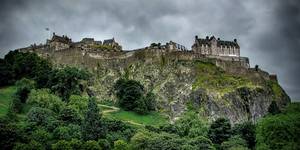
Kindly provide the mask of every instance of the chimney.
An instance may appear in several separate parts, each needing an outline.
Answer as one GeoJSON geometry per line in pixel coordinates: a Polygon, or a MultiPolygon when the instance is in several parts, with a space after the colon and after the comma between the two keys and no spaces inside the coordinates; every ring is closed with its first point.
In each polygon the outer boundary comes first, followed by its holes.
{"type": "Polygon", "coordinates": [[[234,39],[234,42],[237,43],[237,39],[234,39]]]}
{"type": "Polygon", "coordinates": [[[197,34],[195,37],[196,41],[198,38],[197,34]]]}

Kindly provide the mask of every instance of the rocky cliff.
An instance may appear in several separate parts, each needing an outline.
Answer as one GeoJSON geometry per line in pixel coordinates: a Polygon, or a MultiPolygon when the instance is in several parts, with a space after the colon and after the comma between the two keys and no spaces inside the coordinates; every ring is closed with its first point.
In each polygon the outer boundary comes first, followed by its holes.
{"type": "Polygon", "coordinates": [[[66,50],[44,54],[57,65],[71,65],[88,69],[93,73],[93,77],[89,83],[89,87],[97,96],[99,100],[104,100],[115,101],[112,87],[116,80],[122,77],[139,81],[145,86],[148,91],[153,91],[157,97],[159,105],[158,111],[160,111],[167,115],[173,120],[180,116],[184,111],[189,110],[197,111],[202,115],[214,119],[220,117],[227,117],[234,123],[250,120],[255,122],[257,119],[266,114],[269,106],[272,101],[276,101],[279,107],[282,108],[291,101],[288,96],[276,81],[270,80],[267,73],[260,70],[248,69],[240,66],[238,62],[222,61],[211,58],[205,58],[191,59],[180,54],[161,52],[154,50],[147,50],[127,52],[104,52],[100,55],[89,53],[85,53],[78,49],[66,50]]]}

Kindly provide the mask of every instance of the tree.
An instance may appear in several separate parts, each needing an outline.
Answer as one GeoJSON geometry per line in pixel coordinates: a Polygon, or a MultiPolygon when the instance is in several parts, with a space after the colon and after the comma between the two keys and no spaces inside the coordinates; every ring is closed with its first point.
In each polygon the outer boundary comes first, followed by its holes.
{"type": "Polygon", "coordinates": [[[12,83],[14,79],[13,73],[11,65],[4,60],[5,59],[0,59],[0,78],[1,76],[0,81],[0,86],[3,86],[8,85],[12,83]]]}
{"type": "Polygon", "coordinates": [[[94,97],[93,97],[89,99],[87,112],[86,112],[84,120],[82,124],[82,131],[83,139],[86,140],[96,140],[99,138],[104,137],[106,133],[106,129],[104,129],[101,120],[101,116],[100,111],[96,103],[96,101],[94,97]]]}
{"type": "Polygon", "coordinates": [[[138,82],[134,80],[120,79],[114,84],[114,89],[116,93],[116,96],[118,99],[119,106],[126,110],[134,111],[140,114],[145,114],[152,110],[155,110],[156,104],[155,99],[155,95],[152,93],[145,94],[144,86],[142,85],[138,82]]]}
{"type": "Polygon", "coordinates": [[[31,140],[32,139],[44,145],[45,145],[52,139],[52,135],[44,129],[43,128],[39,128],[33,132],[31,136],[31,140]]]}
{"type": "Polygon", "coordinates": [[[188,141],[187,143],[192,146],[196,148],[193,149],[202,150],[214,150],[214,149],[212,141],[202,136],[200,136],[186,140],[188,141]]]}
{"type": "Polygon", "coordinates": [[[212,142],[216,144],[220,144],[225,141],[229,139],[231,135],[231,125],[228,119],[222,118],[218,118],[217,120],[212,123],[208,132],[208,135],[212,142]]]}
{"type": "Polygon", "coordinates": [[[274,101],[273,100],[268,108],[268,112],[273,115],[281,113],[281,112],[276,102],[274,101]]]}
{"type": "Polygon", "coordinates": [[[64,107],[60,112],[58,118],[64,122],[67,123],[80,124],[81,120],[81,118],[79,114],[74,108],[70,107],[64,107]]]}
{"type": "Polygon", "coordinates": [[[300,149],[299,143],[300,141],[300,134],[299,136],[300,130],[300,113],[298,112],[294,112],[292,113],[272,115],[271,115],[261,119],[258,123],[256,127],[256,149],[265,149],[280,150],[284,149],[291,150],[295,150],[300,149]]]}
{"type": "Polygon", "coordinates": [[[90,141],[86,141],[83,145],[83,149],[88,150],[101,150],[101,148],[99,144],[97,144],[99,143],[93,140],[88,140],[90,141]]]}
{"type": "Polygon", "coordinates": [[[135,107],[137,107],[137,101],[141,101],[139,100],[143,98],[144,90],[144,88],[139,82],[132,80],[119,79],[114,86],[114,88],[116,92],[116,97],[117,95],[119,105],[126,110],[134,110],[135,107]]]}
{"type": "Polygon", "coordinates": [[[222,149],[225,150],[248,150],[246,141],[242,138],[239,136],[234,136],[230,138],[229,137],[228,141],[224,141],[221,145],[222,149]]]}
{"type": "Polygon", "coordinates": [[[88,102],[88,97],[81,96],[77,95],[71,95],[69,99],[68,106],[74,108],[78,113],[79,111],[80,116],[82,116],[86,113],[88,102]]]}
{"type": "Polygon", "coordinates": [[[59,140],[57,143],[53,144],[52,145],[52,149],[55,150],[72,150],[72,146],[71,146],[70,142],[69,142],[65,140],[59,140]]]}
{"type": "Polygon", "coordinates": [[[25,103],[31,90],[35,88],[35,82],[33,80],[25,79],[27,78],[22,78],[22,79],[16,82],[17,92],[16,90],[16,95],[20,100],[23,103],[25,103]]]}
{"type": "Polygon", "coordinates": [[[251,150],[252,149],[255,147],[255,125],[251,122],[244,122],[246,123],[236,124],[233,129],[233,134],[239,136],[245,140],[247,144],[247,148],[248,146],[251,150]]]}
{"type": "Polygon", "coordinates": [[[122,140],[118,140],[114,142],[114,150],[128,150],[129,148],[128,144],[124,141],[122,140]]]}
{"type": "Polygon", "coordinates": [[[17,91],[16,92],[13,96],[13,101],[12,99],[11,105],[10,107],[11,111],[18,113],[22,111],[23,105],[26,101],[28,97],[29,92],[35,87],[35,82],[31,80],[24,78],[16,82],[17,91]]]}
{"type": "Polygon", "coordinates": [[[147,107],[147,110],[152,111],[156,110],[156,97],[152,92],[148,92],[145,97],[144,100],[147,107]]]}
{"type": "Polygon", "coordinates": [[[11,70],[13,75],[12,76],[13,80],[18,80],[24,77],[36,80],[37,82],[38,87],[43,87],[48,80],[48,77],[49,73],[52,69],[50,62],[40,57],[35,53],[24,53],[16,51],[11,51],[6,55],[4,59],[6,63],[11,68],[8,70],[11,70]]]}
{"type": "Polygon", "coordinates": [[[81,139],[81,133],[80,126],[71,124],[67,126],[60,126],[56,128],[53,132],[53,134],[55,138],[56,139],[63,140],[80,139],[81,139]]]}
{"type": "Polygon", "coordinates": [[[8,149],[12,149],[14,144],[18,139],[18,132],[16,130],[16,126],[14,124],[10,124],[5,120],[1,119],[0,122],[0,145],[1,149],[5,150],[8,149]]]}
{"type": "Polygon", "coordinates": [[[71,67],[65,67],[65,68],[53,70],[50,76],[49,83],[48,81],[47,87],[50,87],[52,91],[58,94],[64,101],[68,101],[70,96],[73,94],[80,94],[82,89],[81,87],[80,89],[80,83],[82,80],[86,80],[88,79],[90,75],[87,71],[78,69],[79,68],[71,67]]]}
{"type": "Polygon", "coordinates": [[[38,107],[45,108],[49,109],[56,113],[58,113],[65,107],[65,103],[57,96],[51,93],[52,92],[48,89],[40,89],[36,90],[32,90],[29,95],[28,100],[28,104],[38,107]]]}
{"type": "Polygon", "coordinates": [[[54,112],[49,109],[45,108],[36,107],[32,107],[27,114],[27,122],[34,126],[41,126],[46,128],[50,130],[56,128],[56,127],[58,124],[57,120],[56,119],[56,115],[55,117],[54,112]]]}

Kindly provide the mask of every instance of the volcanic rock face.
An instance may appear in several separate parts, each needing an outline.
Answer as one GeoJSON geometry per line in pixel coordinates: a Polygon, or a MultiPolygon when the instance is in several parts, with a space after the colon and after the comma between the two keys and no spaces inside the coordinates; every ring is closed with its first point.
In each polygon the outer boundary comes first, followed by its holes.
{"type": "Polygon", "coordinates": [[[120,78],[134,79],[142,83],[145,87],[147,91],[151,91],[157,96],[157,100],[159,105],[158,110],[169,116],[170,120],[173,120],[180,116],[184,111],[191,110],[198,111],[200,114],[213,120],[219,117],[228,117],[232,123],[248,121],[255,121],[266,114],[269,106],[272,101],[276,101],[279,107],[282,108],[291,101],[289,98],[278,84],[278,83],[269,79],[264,71],[250,69],[239,67],[233,62],[225,62],[226,66],[221,68],[216,66],[216,62],[220,63],[219,60],[205,58],[193,59],[178,59],[177,54],[167,53],[163,53],[152,51],[127,52],[118,58],[116,54],[109,57],[114,59],[107,59],[102,56],[93,56],[82,53],[80,50],[73,50],[72,53],[66,52],[58,52],[50,55],[50,59],[57,65],[71,65],[88,69],[93,73],[93,77],[88,85],[91,93],[95,94],[99,100],[107,100],[116,101],[112,88],[115,82],[120,78]]]}

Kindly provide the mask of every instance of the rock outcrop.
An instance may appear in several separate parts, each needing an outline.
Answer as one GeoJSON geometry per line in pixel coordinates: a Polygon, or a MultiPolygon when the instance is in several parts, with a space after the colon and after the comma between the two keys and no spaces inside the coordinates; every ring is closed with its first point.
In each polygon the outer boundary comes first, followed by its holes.
{"type": "Polygon", "coordinates": [[[112,87],[117,79],[122,78],[134,79],[142,83],[148,91],[153,91],[157,97],[159,104],[158,110],[169,116],[171,121],[180,116],[184,111],[191,110],[198,111],[200,114],[213,120],[219,117],[228,117],[232,123],[244,122],[249,120],[254,122],[267,113],[268,108],[272,101],[276,101],[279,107],[282,108],[291,101],[288,96],[276,81],[270,80],[267,73],[259,69],[254,69],[241,67],[237,62],[223,61],[212,58],[205,58],[191,59],[174,52],[161,52],[158,50],[146,50],[126,52],[113,52],[101,55],[93,55],[82,52],[80,49],[72,49],[71,53],[69,49],[63,51],[59,51],[54,53],[42,54],[58,65],[68,65],[86,68],[92,72],[93,76],[88,85],[91,93],[95,94],[99,100],[107,100],[116,101],[112,89],[112,87]]]}

